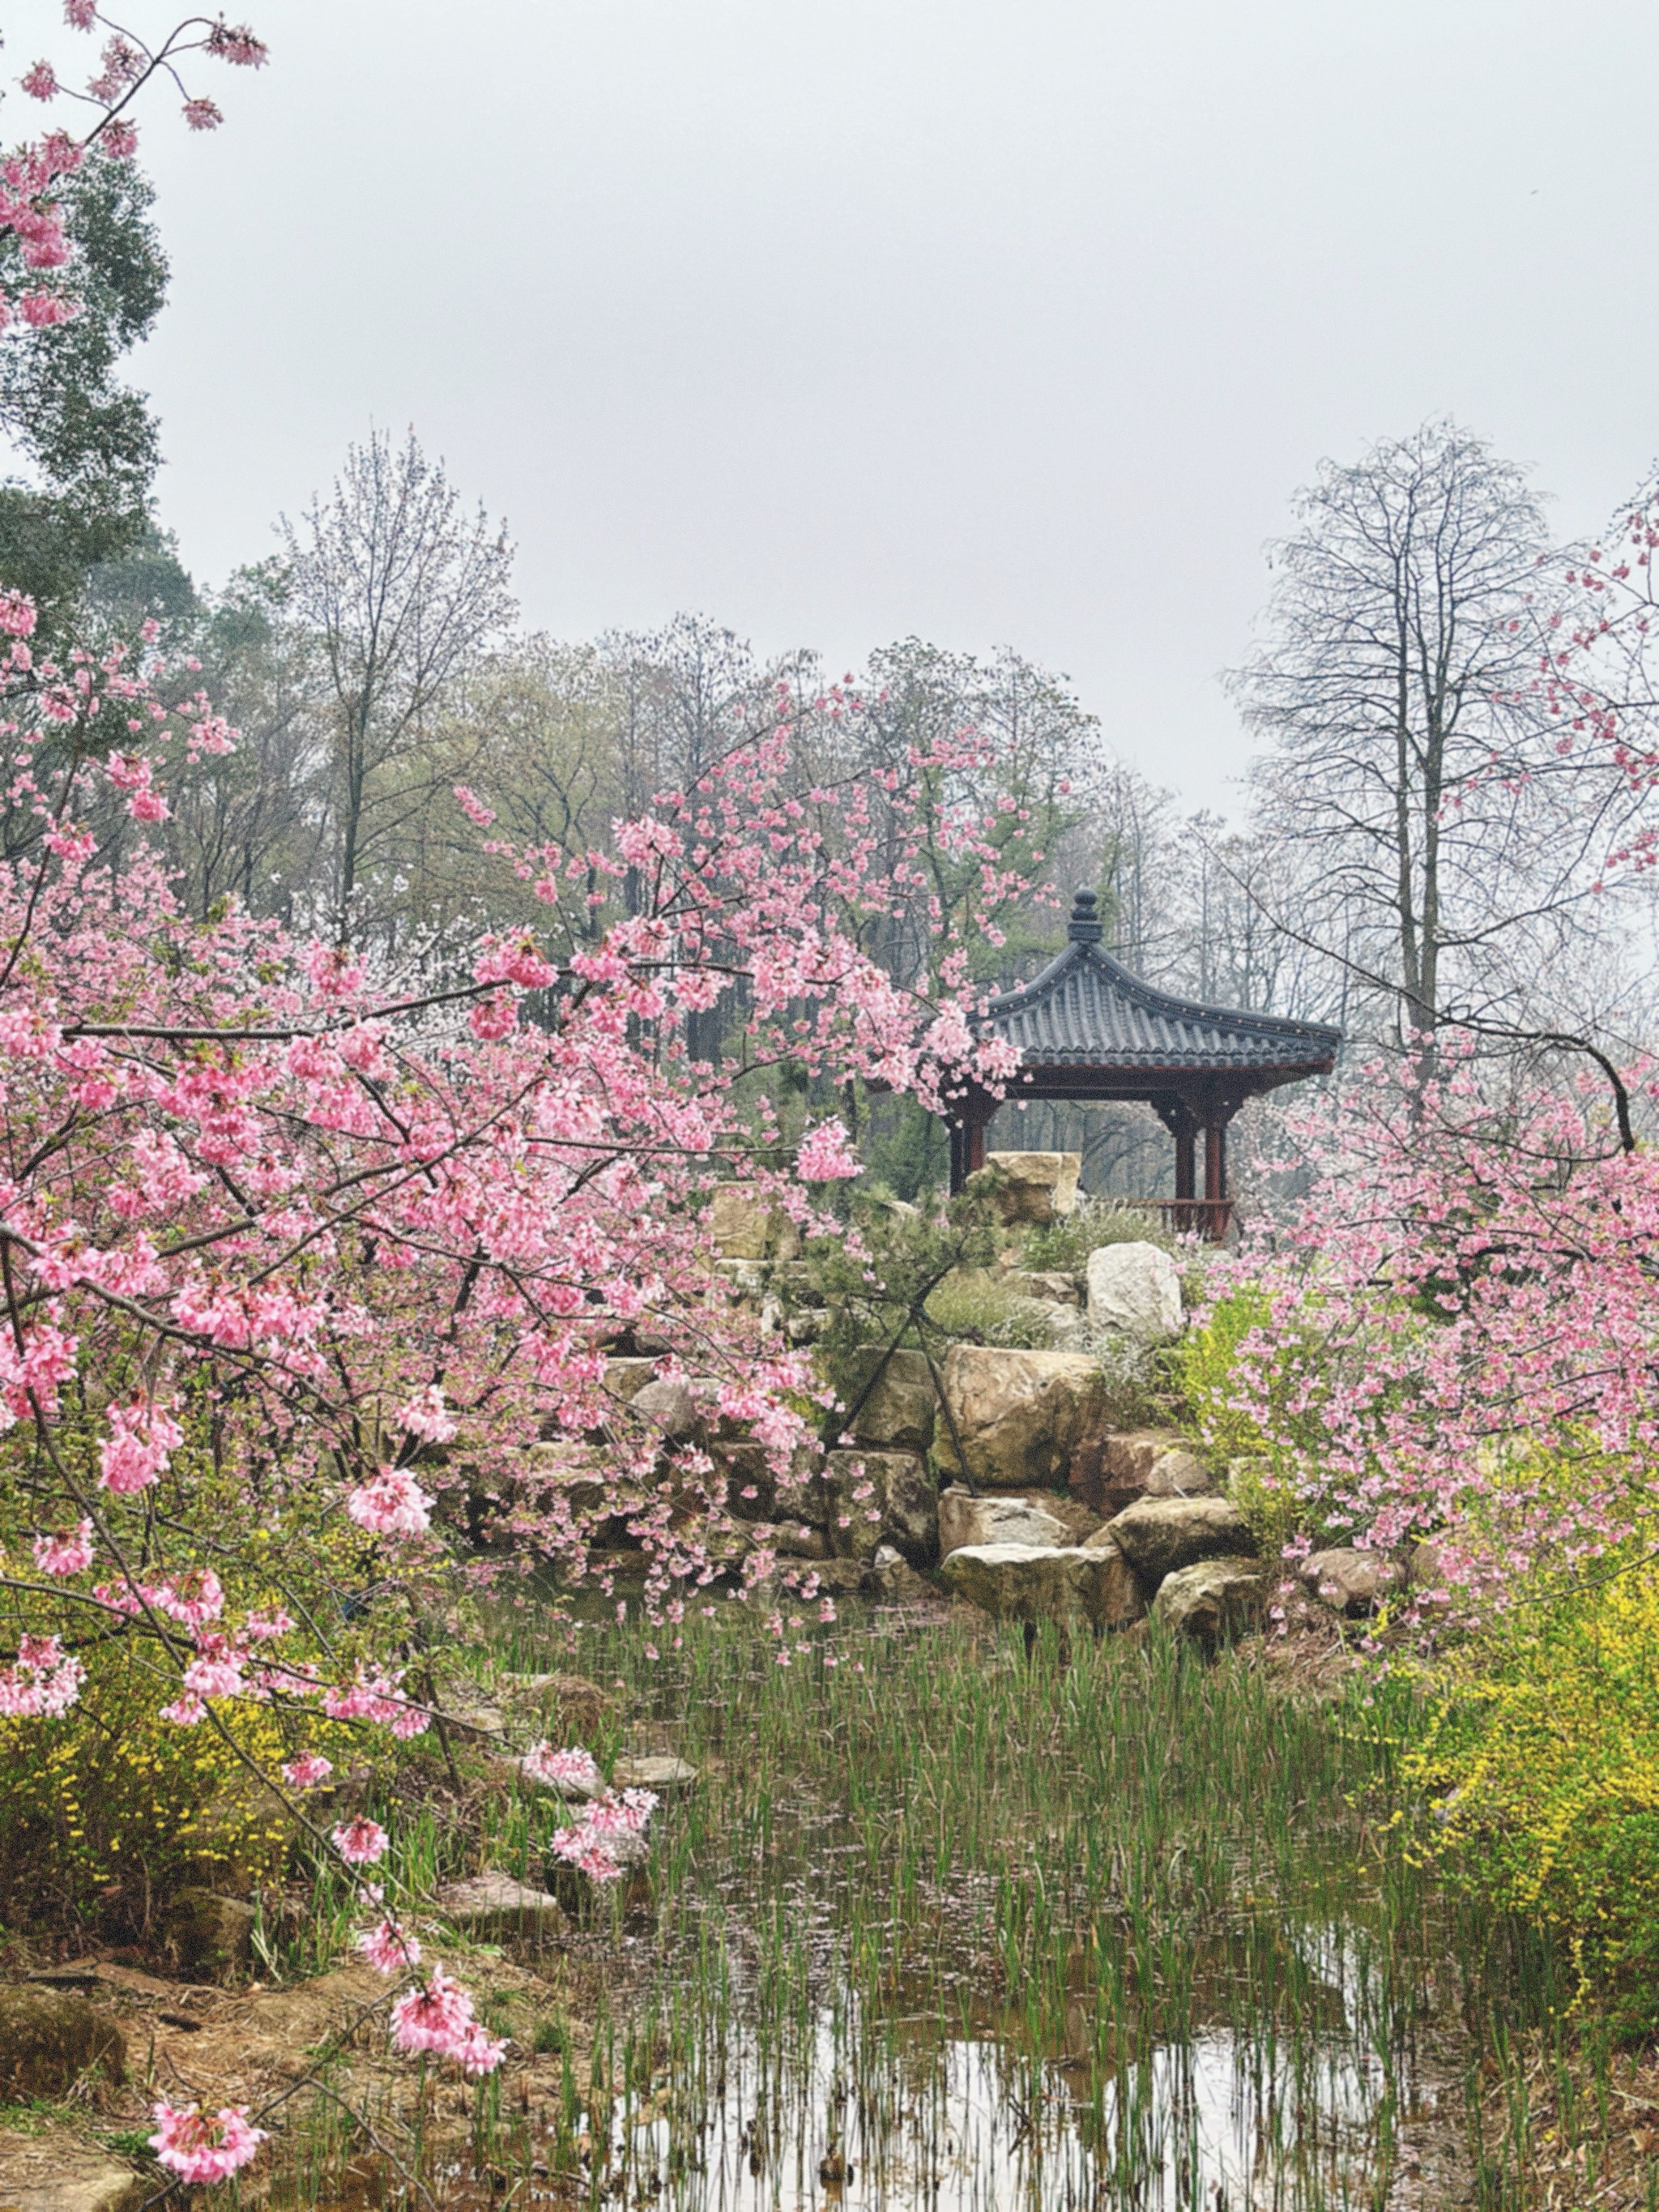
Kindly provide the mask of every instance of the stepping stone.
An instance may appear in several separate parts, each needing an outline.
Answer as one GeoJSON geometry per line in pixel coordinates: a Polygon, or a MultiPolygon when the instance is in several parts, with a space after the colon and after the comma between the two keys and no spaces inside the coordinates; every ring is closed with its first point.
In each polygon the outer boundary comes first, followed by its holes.
{"type": "Polygon", "coordinates": [[[618,1759],[613,1770],[612,1786],[617,1790],[635,1788],[648,1790],[663,1798],[688,1795],[696,1786],[700,1777],[698,1769],[677,1757],[638,1756],[618,1759]]]}
{"type": "Polygon", "coordinates": [[[458,1931],[484,1941],[508,1936],[553,1936],[562,1930],[566,1917],[557,1899],[544,1891],[527,1887],[503,1873],[490,1871],[450,1885],[439,1893],[437,1903],[441,1913],[458,1931]]]}

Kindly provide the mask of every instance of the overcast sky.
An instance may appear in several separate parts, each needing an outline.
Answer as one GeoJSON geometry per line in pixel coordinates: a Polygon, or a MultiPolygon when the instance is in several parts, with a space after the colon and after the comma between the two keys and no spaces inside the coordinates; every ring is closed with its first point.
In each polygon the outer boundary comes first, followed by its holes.
{"type": "MultiPolygon", "coordinates": [[[[301,507],[368,425],[414,426],[463,489],[509,519],[526,620],[573,637],[702,609],[769,649],[811,643],[839,666],[908,633],[976,651],[1004,642],[1069,674],[1122,755],[1196,804],[1225,808],[1246,748],[1215,678],[1245,647],[1269,580],[1263,551],[1316,464],[1449,410],[1533,469],[1562,532],[1596,529],[1659,451],[1659,299],[1650,240],[1650,140],[1659,86],[1659,9],[1638,0],[246,0],[273,58],[263,74],[201,70],[229,118],[214,138],[191,137],[154,101],[142,129],[174,275],[170,306],[138,367],[164,421],[161,512],[201,579],[271,550],[273,517],[301,507]]],[[[40,52],[79,58],[55,0],[6,0],[9,77],[40,52]]],[[[163,27],[157,0],[126,0],[146,31],[163,27]]]]}

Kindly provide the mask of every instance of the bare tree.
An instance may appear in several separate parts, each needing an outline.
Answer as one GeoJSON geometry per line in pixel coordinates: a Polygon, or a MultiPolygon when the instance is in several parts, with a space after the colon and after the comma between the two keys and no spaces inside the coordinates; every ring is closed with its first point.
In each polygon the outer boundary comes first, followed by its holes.
{"type": "Polygon", "coordinates": [[[1527,968],[1570,930],[1589,896],[1607,823],[1555,802],[1565,788],[1540,771],[1543,735],[1535,681],[1540,570],[1548,551],[1540,513],[1521,471],[1443,420],[1374,448],[1353,466],[1327,464],[1298,502],[1299,532],[1273,551],[1279,576],[1268,612],[1268,638],[1232,682],[1248,720],[1270,746],[1256,775],[1257,823],[1266,836],[1294,847],[1299,864],[1279,919],[1393,1000],[1399,1033],[1422,1051],[1451,1008],[1476,1018],[1514,1005],[1527,968]]]}
{"type": "Polygon", "coordinates": [[[174,776],[166,841],[191,911],[204,917],[228,896],[250,911],[289,919],[310,900],[317,860],[318,792],[328,773],[328,728],[319,712],[318,670],[309,639],[289,617],[289,579],[284,563],[274,560],[240,571],[201,614],[192,641],[201,682],[240,734],[234,750],[183,766],[174,776]]]}
{"type": "Polygon", "coordinates": [[[333,727],[328,806],[336,927],[343,941],[362,925],[358,910],[367,872],[428,796],[421,762],[428,725],[512,621],[515,610],[508,586],[512,553],[503,526],[490,521],[482,507],[469,516],[440,464],[427,460],[411,430],[399,448],[382,432],[353,448],[327,501],[315,499],[298,527],[283,519],[296,617],[318,639],[331,702],[333,727]]]}

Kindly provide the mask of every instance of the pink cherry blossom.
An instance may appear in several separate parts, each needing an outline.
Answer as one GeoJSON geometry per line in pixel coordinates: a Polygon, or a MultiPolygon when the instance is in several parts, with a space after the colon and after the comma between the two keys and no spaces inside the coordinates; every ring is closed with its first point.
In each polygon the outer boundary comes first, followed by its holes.
{"type": "Polygon", "coordinates": [[[499,2067],[506,2053],[507,2039],[491,2038],[481,2021],[471,2020],[446,2047],[446,2053],[469,2075],[474,2078],[487,2076],[499,2067]]]}
{"type": "Polygon", "coordinates": [[[568,1784],[580,1790],[596,1790],[603,1784],[600,1770],[590,1753],[585,1748],[573,1747],[555,1751],[544,1741],[534,1744],[521,1760],[522,1770],[532,1778],[556,1786],[568,1784]]]}
{"type": "Polygon", "coordinates": [[[406,1970],[420,1963],[422,1949],[419,1940],[404,1929],[395,1918],[388,1915],[374,1927],[360,1933],[355,1940],[355,1948],[377,1972],[389,1975],[406,1970]]]}
{"type": "Polygon", "coordinates": [[[0,1667],[0,1717],[21,1718],[59,1717],[77,1701],[86,1670],[79,1658],[64,1653],[57,1635],[42,1638],[25,1634],[19,1639],[17,1662],[9,1667],[0,1667]]]}
{"type": "Polygon", "coordinates": [[[42,1572],[54,1576],[66,1576],[81,1572],[91,1565],[94,1553],[92,1521],[82,1517],[72,1530],[51,1532],[36,1537],[31,1546],[35,1564],[42,1572]]]}
{"type": "Polygon", "coordinates": [[[307,1753],[283,1765],[281,1773],[290,1787],[297,1790],[307,1790],[325,1782],[333,1771],[332,1762],[319,1753],[307,1753]]]}
{"type": "Polygon", "coordinates": [[[374,1481],[355,1489],[346,1498],[347,1515],[360,1526],[376,1533],[404,1537],[422,1534],[429,1528],[431,1500],[422,1492],[412,1476],[405,1471],[384,1468],[374,1481]]]}
{"type": "Polygon", "coordinates": [[[351,1866],[374,1864],[386,1853],[390,1838],[385,1830],[374,1821],[363,1816],[357,1816],[349,1821],[337,1825],[331,1833],[331,1838],[341,1856],[351,1866]]]}
{"type": "Polygon", "coordinates": [[[169,1455],[183,1443],[183,1431],[164,1408],[139,1401],[129,1405],[111,1407],[108,1416],[110,1433],[100,1451],[100,1481],[104,1487],[120,1494],[130,1494],[155,1484],[168,1465],[169,1455]]]}
{"type": "Polygon", "coordinates": [[[832,1181],[856,1177],[863,1170],[850,1144],[845,1127],[839,1120],[831,1120],[818,1126],[803,1139],[797,1152],[797,1173],[804,1182],[832,1181]]]}
{"type": "Polygon", "coordinates": [[[392,2006],[391,2028],[392,2040],[398,2049],[409,2054],[433,2051],[447,2054],[466,2036],[473,2022],[471,1999],[465,1989],[447,1977],[441,1967],[434,1967],[428,1983],[407,1991],[392,2006]]]}
{"type": "Polygon", "coordinates": [[[444,1444],[453,1441],[459,1430],[459,1423],[452,1409],[447,1406],[441,1385],[429,1383],[399,1407],[396,1418],[403,1428],[428,1443],[444,1444]]]}
{"type": "Polygon", "coordinates": [[[228,2179],[246,2166],[268,2134],[247,2123],[246,2106],[223,2108],[209,2117],[195,2104],[179,2108],[161,2100],[152,2109],[157,2131],[149,2139],[160,2163],[186,2183],[203,2184],[228,2179]]]}

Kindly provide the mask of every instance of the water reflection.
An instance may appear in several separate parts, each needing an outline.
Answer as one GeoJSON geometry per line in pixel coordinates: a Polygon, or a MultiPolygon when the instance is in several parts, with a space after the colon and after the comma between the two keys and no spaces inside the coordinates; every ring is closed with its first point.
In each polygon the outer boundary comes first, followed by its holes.
{"type": "Polygon", "coordinates": [[[702,2056],[670,2092],[624,2107],[612,2129],[604,2201],[673,2212],[1325,2212],[1377,2203],[1395,2099],[1389,2073],[1345,2017],[1313,2033],[1209,2027],[1130,2053],[1098,2048],[1086,2007],[1071,2004],[1044,2041],[1064,2055],[1030,2055],[996,2034],[943,2033],[938,2014],[878,2017],[842,1990],[785,2050],[763,2054],[753,2033],[737,2031],[702,2056]]]}

